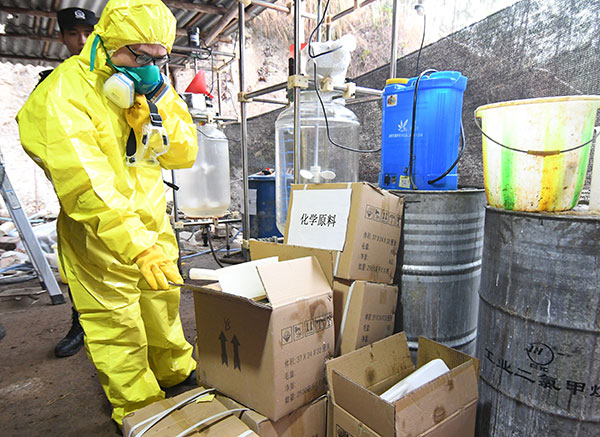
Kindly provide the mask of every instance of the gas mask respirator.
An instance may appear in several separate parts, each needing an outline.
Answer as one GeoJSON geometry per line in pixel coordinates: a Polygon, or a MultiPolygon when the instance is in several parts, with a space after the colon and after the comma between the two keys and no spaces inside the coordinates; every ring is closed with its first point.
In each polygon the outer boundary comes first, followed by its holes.
{"type": "Polygon", "coordinates": [[[146,96],[149,110],[149,119],[142,127],[140,142],[136,138],[136,132],[131,129],[126,148],[126,165],[135,167],[147,165],[154,166],[160,165],[157,158],[169,150],[169,137],[164,127],[156,106],[147,96],[160,87],[165,82],[157,65],[144,65],[137,67],[115,66],[100,38],[97,34],[92,48],[92,55],[90,61],[90,68],[93,72],[98,44],[101,44],[106,54],[107,62],[116,72],[105,81],[103,88],[104,93],[109,100],[120,108],[127,109],[133,106],[135,98],[135,93],[146,96]]]}
{"type": "MultiPolygon", "coordinates": [[[[104,85],[104,92],[108,99],[121,108],[125,109],[129,108],[133,105],[134,97],[134,92],[140,94],[146,95],[153,91],[163,83],[163,79],[157,66],[153,65],[149,65],[138,67],[120,67],[112,65],[117,72],[107,79],[104,85]]],[[[109,64],[112,64],[109,59],[109,64]]]]}

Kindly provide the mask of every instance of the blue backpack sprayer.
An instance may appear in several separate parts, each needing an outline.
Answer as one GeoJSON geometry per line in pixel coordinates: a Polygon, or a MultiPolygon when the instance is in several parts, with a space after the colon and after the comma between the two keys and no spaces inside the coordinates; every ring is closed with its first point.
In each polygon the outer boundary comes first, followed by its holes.
{"type": "Polygon", "coordinates": [[[429,69],[422,72],[419,76],[408,79],[388,79],[383,95],[381,170],[379,177],[379,186],[386,189],[413,190],[456,190],[458,181],[457,164],[464,148],[464,131],[462,135],[462,145],[459,150],[462,127],[461,123],[463,95],[466,88],[467,78],[457,71],[438,71],[429,69]]]}

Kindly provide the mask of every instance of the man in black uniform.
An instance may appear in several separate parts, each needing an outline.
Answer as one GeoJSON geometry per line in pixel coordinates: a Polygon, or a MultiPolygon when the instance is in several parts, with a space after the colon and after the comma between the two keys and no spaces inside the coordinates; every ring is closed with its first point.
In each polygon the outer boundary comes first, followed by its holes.
{"type": "MultiPolygon", "coordinates": [[[[92,33],[94,25],[97,23],[97,17],[93,11],[80,8],[68,8],[57,11],[57,19],[60,31],[59,39],[67,48],[71,56],[79,55],[88,37],[92,33]]],[[[78,352],[83,346],[84,342],[84,333],[79,321],[79,314],[72,306],[72,325],[69,331],[65,337],[59,341],[55,348],[55,355],[58,357],[66,357],[71,356],[78,352]]],[[[40,82],[42,82],[54,69],[51,69],[40,72],[40,82]]]]}
{"type": "MultiPolygon", "coordinates": [[[[75,55],[79,55],[88,37],[91,33],[97,21],[97,18],[94,12],[86,9],[78,8],[68,8],[57,11],[57,19],[60,31],[59,38],[62,43],[66,46],[71,56],[75,55]]],[[[46,78],[54,69],[45,70],[40,73],[40,82],[46,78]]]]}

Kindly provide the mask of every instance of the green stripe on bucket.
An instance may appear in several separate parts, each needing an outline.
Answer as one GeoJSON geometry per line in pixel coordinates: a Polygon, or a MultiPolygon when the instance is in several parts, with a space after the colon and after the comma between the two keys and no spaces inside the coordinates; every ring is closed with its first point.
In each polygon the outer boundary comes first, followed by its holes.
{"type": "MultiPolygon", "coordinates": [[[[584,184],[587,171],[587,167],[589,162],[589,155],[591,147],[590,143],[581,149],[578,165],[578,177],[573,198],[571,204],[571,208],[574,208],[577,204],[582,188],[584,184]]],[[[596,116],[595,111],[589,111],[588,115],[585,118],[582,131],[581,144],[582,144],[588,141],[593,137],[593,133],[596,116]]]]}
{"type": "MultiPolygon", "coordinates": [[[[513,210],[515,205],[515,187],[513,183],[514,175],[513,160],[514,152],[502,147],[500,156],[501,174],[500,184],[502,192],[501,194],[503,201],[504,209],[513,210]]],[[[503,135],[501,140],[503,144],[510,145],[512,144],[512,129],[503,129],[503,135]]]]}

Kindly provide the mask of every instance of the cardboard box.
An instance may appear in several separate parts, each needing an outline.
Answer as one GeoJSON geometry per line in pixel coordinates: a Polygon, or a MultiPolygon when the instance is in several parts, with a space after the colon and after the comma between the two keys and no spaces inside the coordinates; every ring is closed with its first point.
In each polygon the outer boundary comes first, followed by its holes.
{"type": "Polygon", "coordinates": [[[344,354],[391,335],[393,331],[398,289],[397,286],[361,281],[349,281],[333,278],[333,272],[335,256],[334,251],[250,240],[249,247],[252,260],[263,259],[278,256],[280,260],[288,260],[308,256],[314,256],[319,262],[325,275],[332,285],[333,289],[335,339],[335,355],[344,354]],[[343,336],[339,337],[340,329],[345,315],[343,336]]]}
{"type": "Polygon", "coordinates": [[[335,352],[336,356],[342,355],[387,337],[393,334],[398,291],[398,286],[382,284],[363,281],[351,281],[335,280],[333,289],[334,293],[334,320],[336,344],[335,352]]]}
{"type": "Polygon", "coordinates": [[[392,404],[381,399],[380,394],[415,370],[412,362],[404,333],[399,333],[327,362],[327,373],[329,388],[334,411],[334,431],[338,425],[335,421],[341,417],[339,426],[352,436],[352,430],[363,428],[382,437],[415,437],[419,436],[440,437],[466,437],[474,435],[478,392],[477,384],[479,360],[428,339],[419,338],[418,367],[436,358],[442,358],[451,371],[397,400],[392,404]],[[345,415],[335,409],[342,409],[345,415]]]}
{"type": "MultiPolygon", "coordinates": [[[[240,418],[248,427],[261,437],[326,437],[327,403],[327,396],[324,395],[319,398],[295,411],[275,422],[260,414],[251,410],[242,414],[240,418]]],[[[233,400],[229,399],[226,401],[221,401],[230,409],[242,407],[242,405],[233,400]]]]}
{"type": "MultiPolygon", "coordinates": [[[[232,436],[257,436],[257,434],[253,431],[238,418],[243,412],[233,412],[227,413],[227,411],[237,407],[227,407],[213,394],[209,394],[200,397],[198,402],[193,401],[182,407],[173,411],[145,432],[143,436],[175,436],[203,420],[223,412],[220,417],[216,418],[197,428],[195,432],[191,432],[185,436],[211,436],[218,437],[227,435],[232,436]]],[[[199,388],[183,393],[175,397],[161,400],[149,405],[126,416],[123,421],[123,435],[130,437],[138,436],[150,423],[149,419],[158,414],[197,394],[207,391],[204,387],[199,388]]]]}
{"type": "Polygon", "coordinates": [[[285,244],[336,251],[333,272],[335,277],[351,280],[363,280],[381,283],[392,283],[396,267],[396,260],[401,232],[401,225],[403,209],[403,198],[380,189],[366,183],[292,185],[286,228],[285,244]]]}
{"type": "Polygon", "coordinates": [[[333,355],[334,342],[332,290],[316,259],[309,257],[256,267],[269,301],[261,302],[221,292],[217,285],[201,287],[186,286],[194,291],[197,337],[198,378],[204,384],[216,388],[222,393],[276,421],[326,392],[325,361],[333,355]]]}

